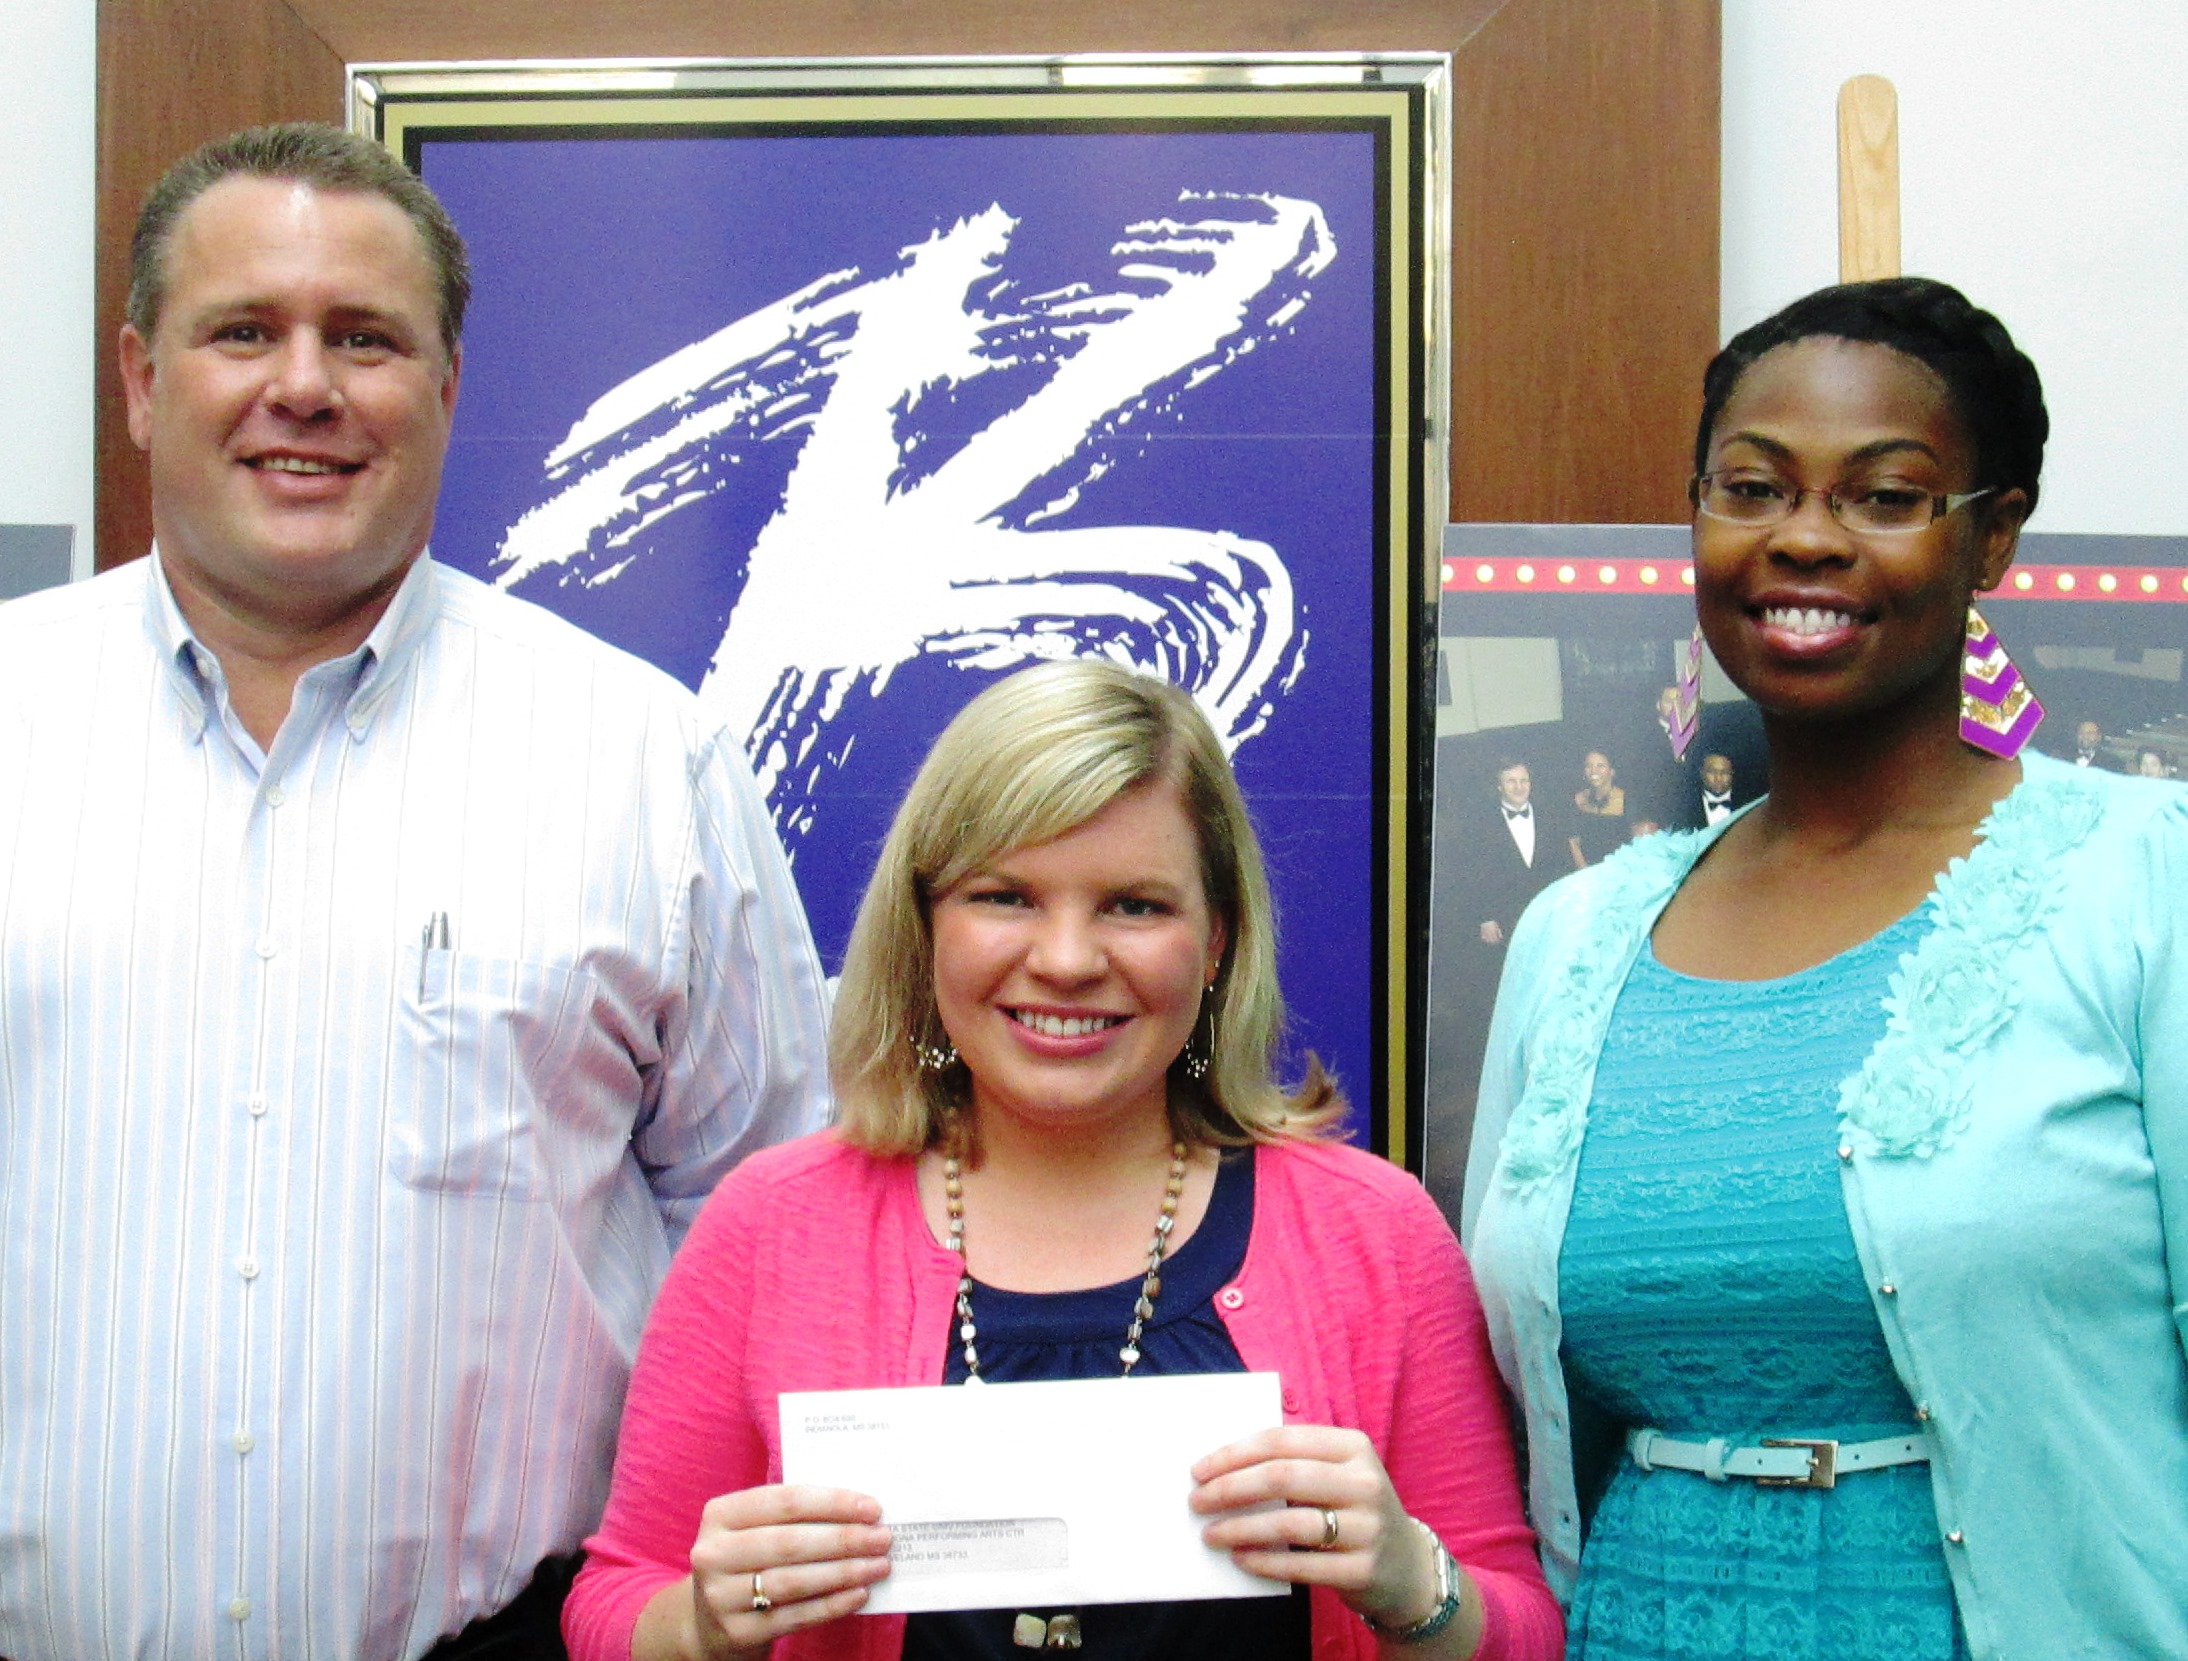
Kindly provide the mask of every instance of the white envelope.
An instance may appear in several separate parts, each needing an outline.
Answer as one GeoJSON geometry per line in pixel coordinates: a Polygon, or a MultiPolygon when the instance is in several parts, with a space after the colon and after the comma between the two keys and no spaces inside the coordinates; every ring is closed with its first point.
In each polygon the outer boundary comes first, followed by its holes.
{"type": "Polygon", "coordinates": [[[1199,1539],[1206,1520],[1188,1509],[1192,1463],[1217,1448],[1283,1422],[1278,1375],[1258,1373],[787,1393],[779,1398],[784,1481],[852,1489],[875,1497],[894,1536],[891,1575],[873,1587],[865,1612],[882,1613],[1287,1595],[1289,1586],[1248,1574],[1199,1539]]]}

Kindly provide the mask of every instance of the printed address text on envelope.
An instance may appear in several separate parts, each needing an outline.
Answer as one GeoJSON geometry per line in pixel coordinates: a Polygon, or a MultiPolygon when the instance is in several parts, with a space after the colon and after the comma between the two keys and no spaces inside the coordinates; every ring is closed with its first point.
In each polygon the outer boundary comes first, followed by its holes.
{"type": "Polygon", "coordinates": [[[880,1613],[1286,1595],[1289,1587],[1245,1573],[1199,1539],[1206,1520],[1189,1511],[1192,1463],[1217,1448],[1283,1422],[1278,1375],[1259,1373],[790,1393],[779,1398],[785,1481],[850,1488],[877,1498],[894,1536],[891,1576],[876,1585],[865,1612],[880,1613]]]}

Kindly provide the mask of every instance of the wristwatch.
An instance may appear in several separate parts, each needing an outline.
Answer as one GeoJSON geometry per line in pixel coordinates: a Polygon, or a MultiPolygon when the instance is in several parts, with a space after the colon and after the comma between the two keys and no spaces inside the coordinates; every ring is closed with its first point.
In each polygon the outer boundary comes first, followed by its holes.
{"type": "Polygon", "coordinates": [[[1394,1627],[1363,1616],[1366,1625],[1379,1636],[1401,1645],[1417,1643],[1440,1633],[1458,1612],[1462,1601],[1462,1585],[1456,1564],[1441,1540],[1426,1523],[1417,1518],[1409,1518],[1430,1542],[1436,1565],[1438,1602],[1424,1618],[1410,1625],[1394,1627]]]}

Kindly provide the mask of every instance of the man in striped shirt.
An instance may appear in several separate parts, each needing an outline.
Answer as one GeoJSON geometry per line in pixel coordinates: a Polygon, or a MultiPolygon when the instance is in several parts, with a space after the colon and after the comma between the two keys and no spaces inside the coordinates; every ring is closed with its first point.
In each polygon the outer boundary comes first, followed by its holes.
{"type": "Polygon", "coordinates": [[[825,1115],[822,987],[797,897],[736,745],[666,676],[425,556],[460,371],[464,252],[438,203],[382,150],[327,127],[238,134],[180,163],[146,202],[122,355],[132,434],[150,456],[156,548],[149,560],[0,608],[0,1653],[19,1661],[136,1657],[387,1658],[550,1654],[563,1565],[597,1518],[628,1364],[670,1252],[720,1174],[753,1147],[816,1127],[825,1115]]]}

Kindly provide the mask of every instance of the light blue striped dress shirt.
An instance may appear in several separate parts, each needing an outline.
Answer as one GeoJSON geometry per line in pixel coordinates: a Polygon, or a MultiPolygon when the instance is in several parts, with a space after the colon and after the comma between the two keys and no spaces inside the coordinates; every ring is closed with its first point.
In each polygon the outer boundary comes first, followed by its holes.
{"type": "Polygon", "coordinates": [[[19,1661],[138,1657],[405,1659],[516,1595],[545,1555],[573,1550],[598,1517],[629,1361],[671,1249],[718,1178],[749,1149],[813,1129],[825,1118],[824,995],[802,912],[742,756],[670,679],[534,608],[421,558],[364,648],[306,672],[271,751],[263,754],[229,709],[219,664],[190,638],[154,560],[0,607],[0,1653],[19,1661]]]}

